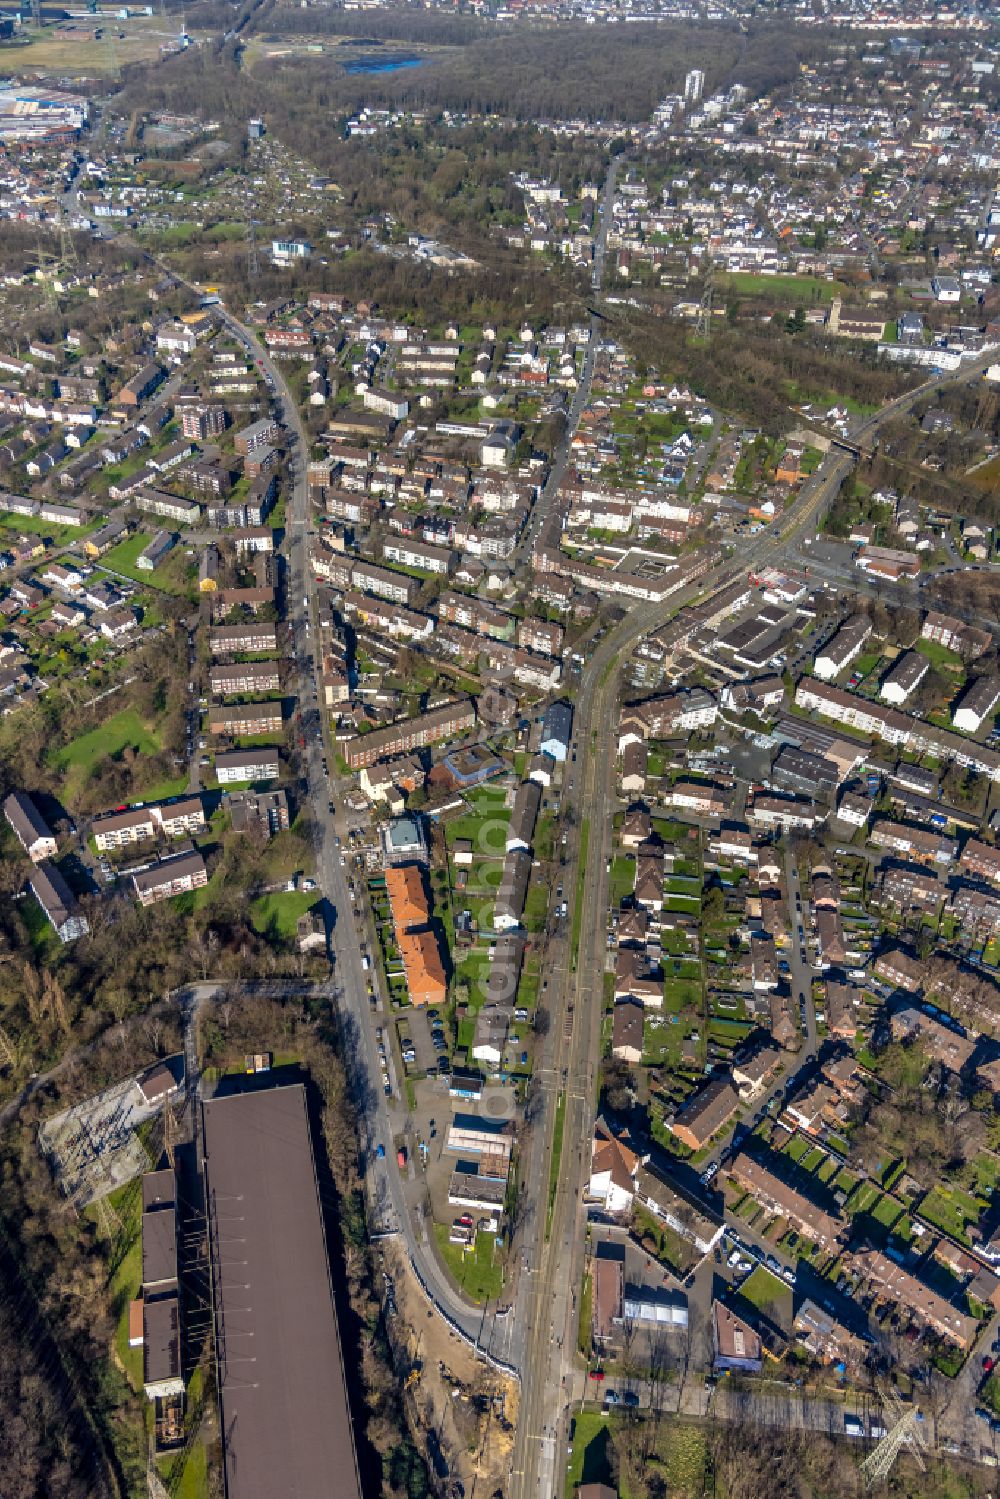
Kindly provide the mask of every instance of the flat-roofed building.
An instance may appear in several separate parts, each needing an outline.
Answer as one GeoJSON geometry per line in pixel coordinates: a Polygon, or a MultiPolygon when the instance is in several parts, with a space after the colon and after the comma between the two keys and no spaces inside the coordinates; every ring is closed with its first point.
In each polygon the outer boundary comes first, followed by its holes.
{"type": "Polygon", "coordinates": [[[713,1357],[713,1372],[731,1371],[759,1373],[762,1366],[762,1342],[758,1333],[721,1301],[715,1300],[712,1307],[713,1357]]]}
{"type": "Polygon", "coordinates": [[[158,1204],[143,1212],[141,1221],[142,1259],[142,1282],[144,1298],[148,1300],[160,1294],[177,1291],[177,1234],[175,1205],[171,1204],[158,1204]]]}
{"type": "Polygon", "coordinates": [[[287,795],[283,789],[279,788],[274,790],[256,793],[250,791],[229,794],[228,805],[234,831],[245,832],[258,827],[265,829],[270,837],[290,827],[290,811],[287,795]]]}
{"type": "Polygon", "coordinates": [[[155,1300],[143,1302],[143,1378],[145,1395],[151,1400],[184,1394],[185,1387],[181,1364],[181,1327],[177,1293],[155,1300]]]}
{"type": "Polygon", "coordinates": [[[249,751],[236,751],[217,754],[215,758],[216,775],[220,785],[226,785],[279,779],[280,771],[280,759],[277,748],[260,747],[249,751]]]}
{"type": "Polygon", "coordinates": [[[294,1494],[297,1499],[327,1499],[333,1488],[340,1499],[360,1499],[361,1490],[304,1087],[293,1085],[216,1098],[202,1104],[203,1169],[205,1180],[226,1499],[267,1499],[294,1494]],[[253,1364],[247,1365],[247,1343],[252,1344],[253,1364]],[[248,1337],[233,1334],[236,1324],[248,1337]]]}

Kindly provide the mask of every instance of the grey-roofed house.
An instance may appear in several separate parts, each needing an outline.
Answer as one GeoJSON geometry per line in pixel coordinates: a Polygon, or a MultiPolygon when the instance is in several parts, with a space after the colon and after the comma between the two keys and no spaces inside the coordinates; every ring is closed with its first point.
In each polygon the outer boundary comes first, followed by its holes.
{"type": "Polygon", "coordinates": [[[541,801],[542,788],[536,781],[528,780],[519,784],[515,797],[507,832],[506,847],[508,852],[516,848],[531,850],[535,828],[541,801]]]}
{"type": "Polygon", "coordinates": [[[86,918],[80,911],[76,900],[57,866],[48,859],[41,859],[33,871],[29,880],[30,887],[50,923],[63,943],[67,944],[89,933],[89,924],[86,918]]]}
{"type": "Polygon", "coordinates": [[[543,717],[539,750],[554,760],[564,763],[567,758],[572,734],[573,712],[572,705],[563,699],[550,704],[543,717]]]}
{"type": "Polygon", "coordinates": [[[630,1064],[636,1064],[641,1061],[643,1048],[644,1010],[640,1002],[627,998],[615,1004],[613,1014],[612,1037],[612,1055],[630,1064]]]}
{"type": "Polygon", "coordinates": [[[495,902],[493,924],[496,931],[505,931],[520,925],[524,911],[532,864],[531,856],[526,850],[518,848],[507,853],[495,902]]]}
{"type": "Polygon", "coordinates": [[[25,853],[36,864],[45,859],[54,857],[57,849],[56,839],[29,796],[25,793],[16,790],[7,795],[3,807],[5,817],[25,853]]]}
{"type": "Polygon", "coordinates": [[[486,986],[486,1004],[513,1006],[516,997],[525,948],[524,934],[515,928],[498,936],[492,951],[486,986]]]}

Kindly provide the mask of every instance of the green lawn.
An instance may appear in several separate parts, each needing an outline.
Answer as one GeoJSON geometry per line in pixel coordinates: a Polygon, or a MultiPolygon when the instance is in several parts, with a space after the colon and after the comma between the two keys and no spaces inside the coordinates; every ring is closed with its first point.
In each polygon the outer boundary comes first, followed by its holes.
{"type": "Polygon", "coordinates": [[[919,1216],[964,1243],[969,1244],[968,1225],[977,1222],[980,1214],[980,1205],[974,1198],[959,1189],[937,1184],[922,1199],[918,1207],[919,1216]]]}
{"type": "Polygon", "coordinates": [[[928,658],[932,665],[964,676],[965,670],[961,657],[937,642],[921,638],[916,642],[915,649],[928,658]]]}
{"type": "Polygon", "coordinates": [[[284,891],[265,895],[252,902],[250,906],[251,923],[255,930],[264,935],[289,940],[295,939],[298,919],[317,903],[317,892],[297,891],[284,891]]]}
{"type": "Polygon", "coordinates": [[[62,795],[71,802],[74,794],[78,793],[98,762],[105,757],[117,755],[127,747],[139,754],[156,754],[161,747],[154,729],[143,723],[135,709],[126,708],[106,720],[103,724],[71,741],[56,754],[54,764],[66,776],[62,795]]]}
{"type": "MultiPolygon", "coordinates": [[[[132,1388],[141,1391],[143,1378],[143,1362],[142,1349],[129,1347],[129,1303],[140,1294],[142,1277],[141,1216],[141,1189],[137,1181],[132,1181],[111,1194],[108,1200],[109,1207],[120,1223],[113,1243],[104,1242],[112,1267],[108,1282],[109,1302],[117,1317],[113,1337],[115,1350],[132,1388]]],[[[99,1221],[96,1206],[89,1206],[84,1214],[95,1223],[99,1221]]]]}
{"type": "Polygon", "coordinates": [[[575,1418],[573,1443],[568,1465],[567,1482],[567,1495],[572,1497],[580,1483],[609,1483],[612,1476],[607,1453],[610,1435],[608,1418],[600,1413],[585,1411],[579,1413],[575,1418]]]}
{"type": "Polygon", "coordinates": [[[443,1260],[458,1286],[473,1300],[481,1303],[500,1296],[503,1284],[503,1264],[502,1251],[496,1247],[493,1235],[481,1233],[477,1235],[475,1246],[469,1253],[464,1253],[462,1247],[449,1242],[450,1225],[434,1223],[434,1231],[443,1260]]]}
{"type": "Polygon", "coordinates": [[[610,873],[610,904],[613,909],[619,907],[623,897],[630,893],[634,887],[636,866],[633,857],[626,855],[619,855],[614,857],[610,873]]]}
{"type": "Polygon", "coordinates": [[[763,1266],[758,1265],[739,1287],[739,1294],[761,1311],[777,1320],[783,1305],[786,1301],[790,1303],[792,1294],[790,1287],[763,1266]]]}
{"type": "Polygon", "coordinates": [[[717,278],[725,291],[748,294],[769,295],[778,300],[805,307],[821,302],[830,302],[836,294],[846,294],[847,288],[840,283],[797,275],[771,275],[748,272],[736,272],[717,278]]]}
{"type": "Polygon", "coordinates": [[[1,513],[0,518],[0,525],[13,534],[37,535],[50,540],[57,545],[62,546],[70,544],[73,540],[88,535],[97,526],[97,517],[89,523],[78,527],[48,522],[37,516],[30,516],[1,513]]]}
{"type": "Polygon", "coordinates": [[[101,560],[101,566],[111,571],[120,573],[143,585],[172,593],[184,594],[187,590],[187,575],[192,561],[186,557],[184,548],[178,542],[154,571],[140,570],[136,560],[152,539],[153,533],[140,531],[131,535],[108,552],[101,560]]]}
{"type": "Polygon", "coordinates": [[[36,958],[43,961],[54,958],[62,945],[58,936],[33,894],[29,892],[18,908],[27,929],[30,941],[36,958]]]}

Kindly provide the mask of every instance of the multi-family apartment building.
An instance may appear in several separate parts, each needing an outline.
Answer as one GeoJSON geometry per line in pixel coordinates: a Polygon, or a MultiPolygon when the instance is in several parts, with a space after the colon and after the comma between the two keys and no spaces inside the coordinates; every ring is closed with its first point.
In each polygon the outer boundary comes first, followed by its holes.
{"type": "Polygon", "coordinates": [[[281,700],[271,702],[213,706],[208,710],[207,725],[209,733],[229,735],[262,735],[280,732],[283,722],[281,700]]]}
{"type": "Polygon", "coordinates": [[[380,760],[421,748],[471,729],[476,721],[475,709],[471,699],[459,699],[426,713],[359,736],[346,744],[344,753],[349,767],[353,770],[372,765],[380,760]]]}
{"type": "Polygon", "coordinates": [[[263,747],[250,751],[240,751],[217,754],[215,758],[215,772],[220,785],[226,785],[278,779],[280,772],[280,761],[278,749],[263,747]]]}
{"type": "Polygon", "coordinates": [[[412,538],[394,537],[386,539],[383,545],[383,556],[386,561],[404,567],[410,567],[434,574],[445,576],[451,571],[457,559],[454,552],[449,549],[429,544],[412,538]]]}
{"type": "Polygon", "coordinates": [[[797,706],[818,712],[824,717],[849,726],[894,745],[932,754],[987,775],[991,780],[1000,781],[1000,755],[989,747],[970,741],[921,719],[914,718],[813,678],[802,677],[797,686],[795,700],[797,706]]]}
{"type": "Polygon", "coordinates": [[[237,453],[246,456],[266,447],[274,446],[278,442],[281,431],[279,423],[271,418],[262,418],[237,433],[234,438],[234,446],[237,453]]]}
{"type": "Polygon", "coordinates": [[[242,624],[216,627],[209,631],[209,642],[211,654],[215,657],[233,654],[276,654],[278,646],[276,626],[270,623],[246,622],[242,624]]]}
{"type": "Polygon", "coordinates": [[[280,689],[280,675],[278,662],[261,661],[212,667],[209,674],[209,683],[212,694],[220,697],[276,691],[280,689]]]}
{"type": "Polygon", "coordinates": [[[958,858],[958,844],[955,840],[929,830],[886,819],[876,819],[870,834],[870,840],[875,846],[889,849],[894,852],[922,862],[946,865],[953,863],[958,858]]]}
{"type": "Polygon", "coordinates": [[[974,875],[1000,885],[1000,849],[973,838],[968,841],[963,849],[959,863],[963,873],[974,875]]]}
{"type": "Polygon", "coordinates": [[[193,796],[162,804],[153,804],[119,813],[112,813],[94,818],[91,829],[98,851],[105,852],[151,839],[161,833],[167,837],[188,836],[204,832],[206,824],[201,797],[193,796]]]}
{"type": "Polygon", "coordinates": [[[194,849],[163,860],[150,868],[136,873],[132,876],[135,895],[143,906],[148,906],[177,895],[205,886],[209,880],[202,855],[194,849]]]}
{"type": "Polygon", "coordinates": [[[56,839],[32,800],[26,793],[15,790],[8,795],[3,804],[4,815],[22,848],[33,863],[37,864],[46,859],[54,858],[57,850],[56,839]]]}
{"type": "Polygon", "coordinates": [[[396,603],[412,606],[419,592],[419,583],[414,579],[367,562],[355,562],[350,570],[350,579],[354,587],[396,603]]]}

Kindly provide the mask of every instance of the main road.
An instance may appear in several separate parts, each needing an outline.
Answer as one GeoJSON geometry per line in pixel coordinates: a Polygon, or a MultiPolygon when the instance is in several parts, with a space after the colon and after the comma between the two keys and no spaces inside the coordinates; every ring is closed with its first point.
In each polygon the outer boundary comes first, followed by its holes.
{"type": "MultiPolygon", "coordinates": [[[[555,1151],[559,1149],[556,1190],[550,1214],[546,1204],[535,1215],[534,1259],[524,1280],[528,1337],[522,1373],[522,1396],[511,1470],[510,1499],[547,1499],[562,1492],[569,1419],[569,1401],[577,1338],[578,1299],[585,1248],[582,1202],[588,1178],[599,1063],[611,827],[610,811],[613,805],[619,669],[640,638],[666,624],[683,607],[721,590],[747,571],[779,563],[795,538],[817,526],[854,464],[852,454],[833,449],[777,523],[750,540],[740,555],[723,562],[658,605],[638,604],[604,637],[583,672],[575,707],[574,751],[583,762],[577,820],[589,830],[581,869],[581,844],[573,850],[564,873],[566,892],[580,901],[578,966],[565,980],[553,1018],[556,1034],[569,1037],[554,1071],[559,1086],[548,1088],[541,1127],[546,1130],[545,1170],[535,1178],[536,1195],[546,1192],[555,1151]],[[555,1120],[559,1093],[565,1094],[561,1147],[556,1144],[555,1120]]],[[[954,383],[956,376],[934,379],[903,395],[857,426],[852,436],[867,436],[944,385],[954,383]]],[[[815,1050],[815,1018],[803,961],[797,985],[806,994],[806,1049],[815,1050]]],[[[965,380],[984,369],[988,357],[972,363],[961,372],[965,380]]]]}
{"type": "Polygon", "coordinates": [[[345,859],[334,831],[333,788],[328,775],[317,692],[319,641],[310,605],[314,583],[309,566],[309,541],[312,529],[307,480],[308,444],[301,418],[280,368],[253,331],[220,306],[220,320],[260,367],[272,391],[276,417],[290,434],[290,492],[287,503],[288,561],[285,614],[291,630],[299,708],[304,731],[303,769],[316,846],[316,881],[331,910],[330,941],[335,963],[336,986],[347,1065],[353,1091],[375,1222],[380,1229],[396,1234],[404,1242],[409,1259],[435,1308],[467,1339],[508,1364],[514,1352],[509,1346],[514,1323],[465,1300],[443,1272],[422,1219],[419,1232],[405,1200],[403,1179],[396,1166],[392,1123],[376,1054],[366,975],[347,886],[345,859]]]}
{"type": "MultiPolygon", "coordinates": [[[[796,536],[815,523],[835,497],[855,461],[848,452],[832,450],[779,521],[751,540],[739,556],[722,562],[659,605],[637,604],[600,643],[582,674],[576,701],[575,747],[582,762],[578,821],[590,838],[575,840],[564,878],[568,897],[579,903],[579,945],[574,969],[562,975],[553,1013],[557,1039],[550,1084],[543,1093],[544,1169],[533,1181],[536,1205],[515,1317],[500,1318],[466,1302],[447,1279],[426,1237],[426,1224],[417,1232],[394,1161],[391,1120],[380,1082],[361,951],[350,909],[343,857],[335,841],[316,687],[319,666],[310,615],[311,581],[307,555],[311,524],[306,474],[308,445],[297,407],[281,371],[253,331],[219,305],[218,317],[264,373],[273,395],[276,414],[291,434],[287,600],[305,739],[304,774],[317,840],[317,881],[333,912],[331,937],[348,1065],[358,1109],[359,1125],[378,1222],[399,1235],[433,1305],[463,1335],[521,1372],[522,1396],[512,1462],[510,1494],[516,1499],[557,1494],[561,1489],[583,1255],[582,1200],[587,1179],[601,1045],[604,951],[615,753],[618,670],[639,639],[666,623],[680,609],[727,586],[748,570],[780,562],[796,536]],[[559,1094],[566,1096],[551,1213],[545,1196],[556,1150],[555,1121],[559,1094]]],[[[588,352],[558,460],[529,521],[520,555],[525,555],[548,516],[568,459],[570,441],[589,394],[600,324],[594,315],[588,352]]],[[[984,370],[993,357],[988,353],[949,376],[933,377],[856,426],[851,436],[862,438],[947,385],[967,380],[984,370]]],[[[603,196],[593,285],[599,289],[615,182],[612,163],[603,196]]],[[[147,256],[196,295],[201,293],[165,263],[147,256]]]]}
{"type": "MultiPolygon", "coordinates": [[[[514,553],[515,564],[525,561],[547,519],[564,478],[570,454],[571,444],[583,413],[589,402],[602,320],[598,313],[592,309],[588,344],[578,382],[567,415],[564,433],[553,455],[553,462],[514,553]]],[[[617,158],[611,158],[601,198],[591,273],[591,286],[595,297],[601,293],[609,227],[613,216],[614,190],[618,166],[617,158]]]]}

